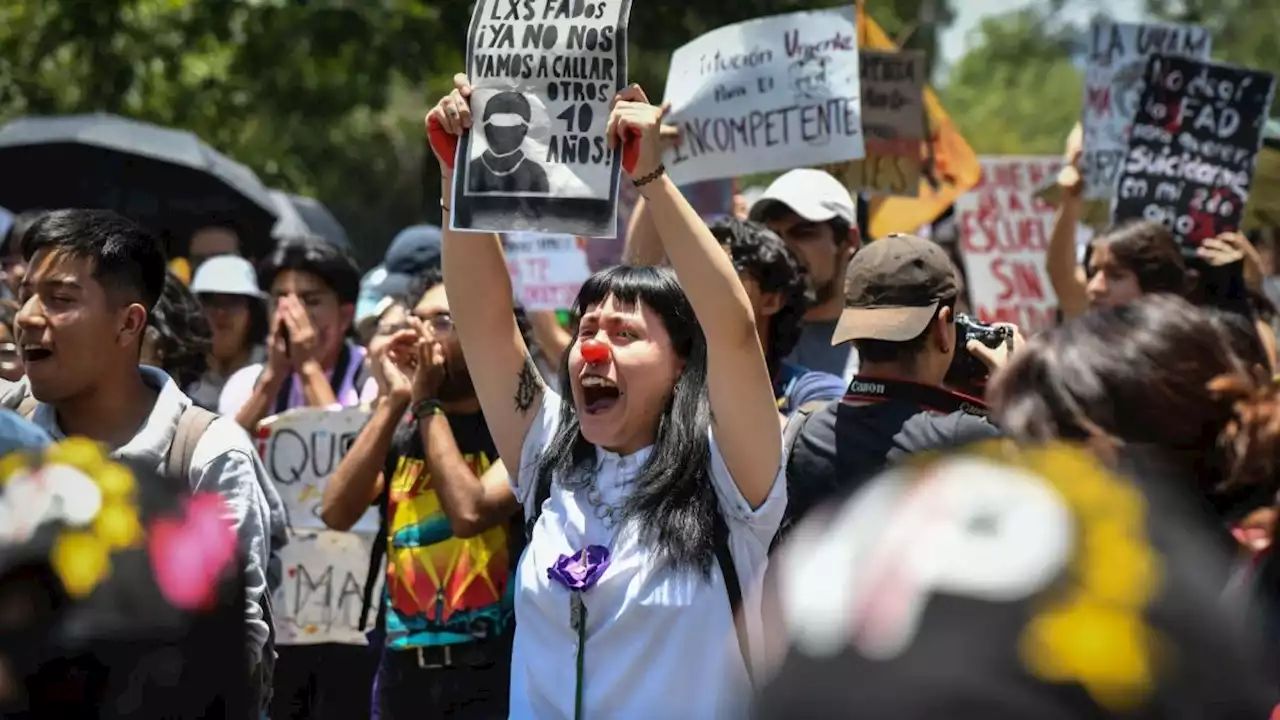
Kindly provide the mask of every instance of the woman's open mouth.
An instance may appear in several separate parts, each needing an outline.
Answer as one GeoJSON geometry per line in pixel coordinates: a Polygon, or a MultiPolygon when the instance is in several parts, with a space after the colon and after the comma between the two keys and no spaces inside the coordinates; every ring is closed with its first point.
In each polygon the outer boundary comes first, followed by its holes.
{"type": "Polygon", "coordinates": [[[592,375],[586,375],[581,380],[583,395],[583,405],[587,414],[594,415],[608,411],[617,403],[620,397],[620,392],[616,384],[606,378],[592,375]]]}

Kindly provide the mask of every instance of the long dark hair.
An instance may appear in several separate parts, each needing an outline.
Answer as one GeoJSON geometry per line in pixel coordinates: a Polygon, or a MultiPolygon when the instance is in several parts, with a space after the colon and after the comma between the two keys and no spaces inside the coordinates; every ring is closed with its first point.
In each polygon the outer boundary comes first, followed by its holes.
{"type": "Polygon", "coordinates": [[[1114,227],[1093,240],[1086,253],[1086,269],[1094,248],[1106,244],[1118,265],[1134,273],[1139,286],[1143,293],[1166,293],[1185,296],[1189,289],[1190,283],[1185,262],[1177,243],[1170,231],[1162,224],[1155,221],[1144,220],[1130,222],[1114,227]]]}
{"type": "Polygon", "coordinates": [[[815,296],[809,282],[808,274],[803,265],[780,237],[763,225],[755,222],[726,219],[711,226],[712,235],[723,245],[728,245],[735,268],[753,278],[764,293],[780,293],[783,305],[770,319],[769,343],[764,351],[771,378],[776,375],[785,357],[789,355],[800,337],[802,318],[815,302],[815,296]]]}
{"type": "MultiPolygon", "coordinates": [[[[711,415],[707,389],[706,341],[693,311],[673,271],[667,268],[617,266],[598,272],[584,283],[571,310],[575,323],[590,306],[597,305],[610,296],[622,304],[646,306],[661,318],[677,355],[686,362],[659,420],[653,452],[640,470],[633,492],[622,508],[621,522],[634,522],[642,543],[657,550],[658,559],[675,567],[709,573],[714,555],[714,520],[717,507],[711,480],[709,427],[711,415]]],[[[542,456],[537,473],[539,487],[549,487],[557,475],[566,485],[585,485],[594,481],[597,449],[582,436],[572,395],[568,353],[560,361],[560,385],[563,390],[559,428],[542,456]]]]}
{"type": "Polygon", "coordinates": [[[1080,440],[1116,453],[1123,445],[1152,450],[1194,475],[1200,494],[1224,514],[1244,497],[1273,499],[1278,488],[1275,470],[1280,466],[1280,398],[1275,385],[1253,375],[1233,350],[1231,339],[1209,314],[1170,294],[1148,294],[1125,306],[1088,313],[1036,339],[997,376],[988,391],[994,418],[1015,440],[1042,441],[1060,438],[1080,440]]]}
{"type": "Polygon", "coordinates": [[[149,328],[157,333],[157,348],[163,367],[184,391],[201,377],[207,368],[207,357],[212,345],[212,331],[198,301],[183,281],[171,271],[167,271],[165,284],[160,297],[148,317],[149,328]]]}

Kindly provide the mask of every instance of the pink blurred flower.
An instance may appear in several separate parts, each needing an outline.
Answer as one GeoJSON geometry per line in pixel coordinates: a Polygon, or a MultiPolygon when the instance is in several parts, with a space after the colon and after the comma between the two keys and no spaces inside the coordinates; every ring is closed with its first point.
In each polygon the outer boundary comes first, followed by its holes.
{"type": "Polygon", "coordinates": [[[185,501],[183,517],[162,517],[153,521],[148,532],[148,551],[157,584],[165,598],[174,606],[186,610],[207,610],[212,608],[216,600],[217,585],[236,557],[236,538],[232,527],[226,518],[226,507],[219,495],[202,492],[185,501]]]}

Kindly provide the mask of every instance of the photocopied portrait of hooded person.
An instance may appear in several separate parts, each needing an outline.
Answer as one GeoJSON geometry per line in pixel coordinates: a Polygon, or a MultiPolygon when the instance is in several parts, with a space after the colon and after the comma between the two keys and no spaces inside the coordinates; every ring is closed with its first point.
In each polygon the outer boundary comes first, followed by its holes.
{"type": "Polygon", "coordinates": [[[495,94],[485,103],[480,125],[487,147],[481,155],[471,161],[468,170],[468,190],[473,193],[513,194],[517,193],[548,194],[550,187],[545,169],[536,161],[528,157],[521,148],[528,134],[532,113],[528,99],[522,93],[507,91],[495,94]]]}

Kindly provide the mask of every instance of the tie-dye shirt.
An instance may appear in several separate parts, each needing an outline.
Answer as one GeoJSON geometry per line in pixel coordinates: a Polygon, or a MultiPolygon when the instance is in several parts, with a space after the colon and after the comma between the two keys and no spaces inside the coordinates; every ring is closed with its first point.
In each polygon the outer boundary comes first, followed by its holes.
{"type": "MultiPolygon", "coordinates": [[[[512,523],[500,524],[468,539],[455,538],[433,487],[417,423],[409,423],[398,433],[388,488],[386,574],[384,592],[386,647],[398,649],[455,644],[510,633],[513,623],[510,573],[524,540],[517,513],[512,523]]],[[[448,418],[459,449],[478,477],[499,457],[481,413],[448,418]]]]}

